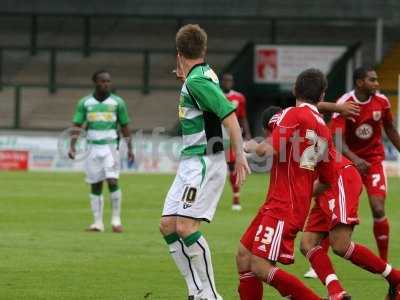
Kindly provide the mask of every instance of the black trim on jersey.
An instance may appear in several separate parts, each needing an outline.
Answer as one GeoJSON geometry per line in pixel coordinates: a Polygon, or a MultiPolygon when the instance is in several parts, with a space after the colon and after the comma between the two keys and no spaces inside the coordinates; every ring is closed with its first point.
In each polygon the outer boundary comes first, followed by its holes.
{"type": "Polygon", "coordinates": [[[190,74],[196,67],[201,66],[205,66],[208,64],[205,62],[200,63],[196,64],[193,66],[192,67],[186,76],[186,78],[188,78],[190,74]]]}
{"type": "MultiPolygon", "coordinates": [[[[207,144],[205,155],[214,154],[224,151],[223,141],[222,128],[221,129],[222,124],[221,121],[217,115],[211,112],[206,111],[201,109],[192,93],[190,91],[189,87],[186,85],[187,90],[189,95],[192,100],[193,105],[199,110],[203,112],[204,124],[204,128],[206,136],[207,144]],[[212,143],[212,149],[209,149],[209,143],[210,139],[212,143]]],[[[231,111],[226,117],[230,114],[236,110],[231,111]]]]}
{"type": "Polygon", "coordinates": [[[233,110],[228,113],[223,117],[221,119],[220,118],[221,122],[226,118],[236,111],[236,108],[233,109],[233,110]]]}
{"type": "Polygon", "coordinates": [[[224,151],[223,140],[222,127],[221,121],[217,115],[211,112],[203,111],[204,124],[204,128],[206,136],[207,144],[206,154],[214,154],[219,152],[224,151]],[[209,149],[210,145],[213,148],[209,149]],[[212,144],[208,145],[210,141],[212,144]]]}
{"type": "Polygon", "coordinates": [[[192,267],[191,260],[187,253],[185,252],[183,243],[180,238],[178,241],[181,246],[181,248],[182,252],[188,261],[188,263],[191,275],[194,283],[198,291],[200,291],[200,289],[195,279],[194,273],[192,267]]]}
{"type": "Polygon", "coordinates": [[[203,257],[206,268],[206,272],[209,283],[215,298],[216,300],[217,298],[217,297],[216,293],[214,289],[214,287],[210,278],[208,267],[208,264],[206,256],[206,251],[202,244],[197,240],[196,242],[201,249],[202,249],[203,253],[203,257]]]}

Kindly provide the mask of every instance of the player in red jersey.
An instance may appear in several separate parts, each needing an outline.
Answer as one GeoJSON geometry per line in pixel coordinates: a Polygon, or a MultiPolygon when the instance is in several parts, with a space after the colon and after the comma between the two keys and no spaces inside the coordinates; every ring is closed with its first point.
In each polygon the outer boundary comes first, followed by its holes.
{"type": "Polygon", "coordinates": [[[355,102],[360,105],[360,115],[354,118],[346,119],[336,114],[333,115],[332,124],[332,131],[336,135],[335,139],[338,149],[353,162],[361,174],[363,183],[367,191],[370,205],[374,219],[373,230],[379,252],[382,259],[387,260],[388,255],[389,235],[389,223],[385,214],[385,202],[387,187],[386,178],[382,163],[384,159],[384,147],[382,141],[382,126],[391,143],[400,151],[400,138],[396,129],[393,124],[393,117],[391,112],[389,100],[383,95],[378,92],[379,85],[377,74],[373,68],[361,67],[354,71],[353,78],[355,89],[352,91],[343,95],[338,101],[338,103],[355,102]]]}
{"type": "MultiPolygon", "coordinates": [[[[221,88],[225,94],[228,100],[235,104],[236,108],[235,112],[240,126],[242,129],[242,133],[245,140],[249,140],[251,136],[250,130],[247,118],[246,103],[246,99],[244,95],[232,89],[234,85],[234,80],[233,75],[229,73],[225,73],[222,77],[221,84],[221,88]]],[[[227,159],[229,172],[230,182],[232,189],[233,194],[232,205],[232,210],[236,210],[238,211],[242,209],[240,202],[240,186],[236,182],[236,173],[234,172],[235,160],[235,153],[231,148],[227,154],[227,159]]]]}
{"type": "Polygon", "coordinates": [[[284,110],[272,132],[272,145],[274,154],[268,194],[265,202],[242,237],[237,256],[238,269],[240,276],[239,292],[241,300],[257,300],[262,299],[262,281],[276,288],[283,297],[289,297],[295,300],[306,300],[321,299],[297,278],[277,267],[276,263],[290,264],[294,262],[294,240],[298,232],[302,230],[309,210],[313,188],[313,183],[317,176],[316,170],[318,159],[323,156],[327,146],[326,142],[329,137],[329,132],[315,105],[323,98],[327,83],[324,75],[318,70],[310,69],[301,73],[297,78],[294,91],[297,99],[298,106],[284,110]]]}
{"type": "Polygon", "coordinates": [[[308,217],[301,243],[301,251],[305,255],[316,272],[321,281],[327,288],[330,300],[340,300],[351,299],[340,284],[326,251],[320,246],[320,242],[329,234],[330,243],[334,253],[350,261],[354,264],[370,272],[383,275],[391,286],[390,299],[400,300],[400,294],[396,294],[396,287],[400,288],[400,272],[394,269],[381,258],[364,246],[353,242],[351,237],[355,225],[359,224],[358,213],[359,198],[362,190],[362,179],[353,163],[335,149],[332,138],[328,142],[328,157],[321,162],[318,166],[320,186],[315,190],[321,190],[321,186],[329,187],[321,197],[317,197],[316,202],[308,217]]]}

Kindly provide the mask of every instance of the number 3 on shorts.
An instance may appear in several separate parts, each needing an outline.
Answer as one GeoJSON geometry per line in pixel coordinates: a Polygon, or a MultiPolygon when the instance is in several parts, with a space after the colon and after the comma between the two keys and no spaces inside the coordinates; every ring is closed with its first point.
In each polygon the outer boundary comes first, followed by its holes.
{"type": "Polygon", "coordinates": [[[262,238],[259,237],[263,230],[263,225],[259,225],[259,227],[256,234],[255,239],[256,242],[260,241],[260,239],[261,239],[261,243],[266,244],[270,244],[272,241],[275,229],[271,227],[265,227],[264,233],[262,238]]]}

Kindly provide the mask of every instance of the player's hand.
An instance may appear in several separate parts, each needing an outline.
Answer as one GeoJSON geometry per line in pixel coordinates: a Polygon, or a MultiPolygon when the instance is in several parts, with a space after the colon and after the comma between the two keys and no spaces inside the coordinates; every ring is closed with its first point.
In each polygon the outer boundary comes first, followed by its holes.
{"type": "Polygon", "coordinates": [[[360,172],[362,174],[366,174],[371,166],[372,165],[368,162],[360,158],[355,161],[354,162],[355,165],[360,172]]]}
{"type": "Polygon", "coordinates": [[[235,172],[237,176],[236,180],[236,184],[238,185],[242,185],[244,182],[247,176],[247,175],[251,173],[251,171],[249,167],[246,159],[243,153],[240,153],[236,158],[235,168],[235,172]]]}
{"type": "Polygon", "coordinates": [[[76,149],[71,147],[68,152],[68,157],[73,160],[74,158],[75,160],[76,153],[76,149]]]}
{"type": "Polygon", "coordinates": [[[252,153],[256,151],[258,144],[255,140],[251,139],[252,140],[245,141],[243,144],[243,148],[246,153],[252,153]]]}
{"type": "Polygon", "coordinates": [[[353,101],[349,101],[342,104],[337,104],[341,115],[346,118],[351,117],[358,116],[360,113],[360,109],[359,104],[358,104],[353,101]]]}

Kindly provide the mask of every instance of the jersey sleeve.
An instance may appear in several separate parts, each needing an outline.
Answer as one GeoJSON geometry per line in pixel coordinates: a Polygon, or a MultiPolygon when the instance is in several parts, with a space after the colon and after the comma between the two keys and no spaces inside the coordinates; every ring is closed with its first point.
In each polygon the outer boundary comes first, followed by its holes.
{"type": "Polygon", "coordinates": [[[126,104],[124,100],[120,99],[118,107],[118,121],[121,126],[123,126],[127,125],[130,121],[126,104]]]}
{"type": "Polygon", "coordinates": [[[286,145],[290,142],[290,138],[292,137],[295,130],[299,127],[300,123],[298,119],[296,111],[292,107],[283,111],[275,127],[272,132],[272,142],[273,148],[276,153],[280,153],[282,150],[286,149],[286,145]]]}
{"type": "Polygon", "coordinates": [[[215,84],[209,80],[205,78],[199,77],[194,77],[187,81],[186,83],[189,93],[195,101],[201,110],[207,111],[215,114],[222,120],[228,116],[237,109],[235,107],[231,102],[227,100],[221,89],[215,84]]]}
{"type": "Polygon", "coordinates": [[[85,123],[86,119],[86,109],[83,100],[80,100],[77,105],[75,111],[72,121],[74,124],[81,125],[85,123]]]}
{"type": "Polygon", "coordinates": [[[393,115],[391,109],[391,105],[389,99],[385,96],[381,95],[383,96],[385,100],[383,106],[383,114],[382,119],[384,124],[389,124],[393,123],[394,120],[393,115]]]}

